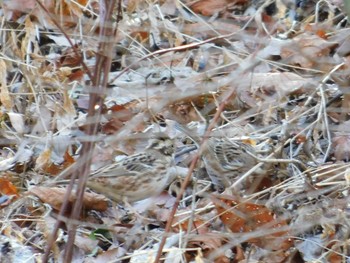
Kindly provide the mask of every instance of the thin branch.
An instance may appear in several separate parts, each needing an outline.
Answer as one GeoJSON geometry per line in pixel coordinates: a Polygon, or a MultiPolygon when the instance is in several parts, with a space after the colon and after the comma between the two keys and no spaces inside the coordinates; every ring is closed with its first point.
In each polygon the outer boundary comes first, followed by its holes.
{"type": "MultiPolygon", "coordinates": [[[[97,134],[102,112],[106,88],[107,88],[109,74],[112,60],[113,42],[109,40],[116,35],[116,29],[105,27],[104,24],[111,23],[115,7],[116,1],[101,0],[100,3],[100,27],[101,29],[99,38],[100,42],[99,49],[97,54],[94,75],[92,80],[95,91],[90,93],[90,97],[88,113],[88,119],[93,117],[96,121],[88,125],[86,132],[88,136],[93,136],[97,134]]],[[[76,170],[75,173],[77,178],[79,175],[77,195],[70,218],[74,221],[79,219],[83,204],[83,200],[87,181],[90,173],[90,168],[92,161],[92,157],[95,140],[91,141],[83,142],[82,153],[80,160],[82,163],[82,171],[76,170]]],[[[72,261],[77,224],[72,222],[68,226],[68,239],[65,250],[64,261],[68,263],[72,261]]],[[[121,6],[121,0],[118,1],[119,13],[121,6]]]]}
{"type": "Polygon", "coordinates": [[[55,25],[57,27],[67,40],[71,46],[75,54],[79,59],[79,63],[83,66],[85,73],[90,77],[88,78],[93,79],[93,77],[87,65],[84,63],[83,58],[80,54],[79,51],[70,38],[65,31],[46,7],[42,4],[40,0],[36,0],[36,1],[39,5],[45,12],[50,18],[55,25]]]}
{"type": "Polygon", "coordinates": [[[170,231],[172,223],[181,199],[187,186],[190,181],[195,167],[199,159],[200,151],[201,153],[206,142],[210,136],[211,131],[215,128],[217,122],[219,121],[221,113],[224,109],[227,103],[234,93],[232,90],[229,95],[221,102],[212,120],[207,129],[202,141],[201,141],[199,150],[192,160],[188,173],[181,185],[180,192],[177,196],[176,200],[173,206],[166,225],[165,230],[158,248],[157,254],[154,262],[159,263],[166,240],[168,236],[167,235],[170,231]]]}

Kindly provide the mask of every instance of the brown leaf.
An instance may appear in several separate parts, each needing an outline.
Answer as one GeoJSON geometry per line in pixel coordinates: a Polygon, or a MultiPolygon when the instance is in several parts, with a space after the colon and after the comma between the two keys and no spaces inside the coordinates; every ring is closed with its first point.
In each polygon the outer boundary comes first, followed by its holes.
{"type": "Polygon", "coordinates": [[[196,218],[192,220],[189,219],[185,220],[184,221],[182,217],[175,217],[173,221],[173,225],[174,225],[173,229],[175,232],[184,231],[188,231],[189,227],[191,229],[196,229],[198,234],[203,234],[208,232],[208,225],[204,222],[206,221],[199,218],[196,218]],[[189,224],[191,221],[192,225],[190,227],[189,224]],[[176,222],[177,224],[175,225],[176,222]]]}
{"type": "Polygon", "coordinates": [[[131,108],[128,108],[124,105],[115,105],[109,108],[108,107],[108,111],[111,111],[111,115],[115,118],[117,118],[123,122],[125,122],[131,119],[133,115],[133,114],[130,109],[131,108]]]}
{"type": "Polygon", "coordinates": [[[347,135],[337,135],[339,136],[335,136],[332,141],[332,148],[334,152],[334,157],[335,157],[337,161],[344,161],[342,160],[349,161],[350,159],[350,137],[347,135]]]}
{"type": "Polygon", "coordinates": [[[14,195],[18,197],[18,191],[16,187],[12,184],[12,182],[5,178],[0,178],[0,193],[3,195],[14,195]]]}
{"type": "Polygon", "coordinates": [[[36,1],[34,0],[6,0],[8,1],[3,1],[2,7],[6,18],[9,19],[15,20],[21,16],[21,13],[26,12],[30,12],[35,7],[36,1]]]}
{"type": "Polygon", "coordinates": [[[249,74],[245,75],[239,85],[237,93],[239,100],[243,102],[254,109],[257,106],[263,105],[264,102],[269,102],[273,104],[291,94],[300,93],[306,94],[309,90],[310,84],[312,84],[313,80],[312,78],[308,78],[302,77],[294,73],[288,72],[276,72],[272,73],[259,73],[249,74]]]}
{"type": "Polygon", "coordinates": [[[106,110],[108,114],[106,116],[109,120],[108,122],[102,125],[102,132],[110,135],[116,133],[124,124],[124,123],[132,118],[133,114],[131,110],[127,108],[123,105],[114,105],[106,110]]]}
{"type": "Polygon", "coordinates": [[[6,81],[7,75],[7,68],[6,64],[4,60],[1,60],[0,63],[0,82],[1,86],[0,95],[0,100],[2,104],[7,110],[11,110],[13,102],[10,96],[7,84],[7,79],[6,81]]]}
{"type": "MultiPolygon", "coordinates": [[[[66,188],[50,187],[34,187],[29,190],[29,193],[36,195],[41,201],[50,205],[56,210],[60,209],[66,192],[66,188]]],[[[108,207],[108,199],[102,195],[94,193],[84,193],[83,207],[87,210],[106,211],[108,207]]],[[[76,194],[72,193],[69,198],[69,202],[68,211],[70,211],[73,202],[76,198],[76,194]]]]}
{"type": "Polygon", "coordinates": [[[40,153],[40,154],[36,160],[35,165],[35,169],[38,170],[42,169],[44,170],[51,165],[51,156],[52,152],[51,149],[47,149],[40,153]]]}
{"type": "MultiPolygon", "coordinates": [[[[205,36],[209,38],[217,36],[217,34],[228,34],[240,30],[239,26],[224,20],[224,21],[220,20],[216,20],[211,23],[211,28],[207,28],[202,26],[201,22],[195,23],[185,24],[183,30],[184,34],[192,34],[197,33],[205,36]]],[[[220,43],[221,40],[217,40],[216,43],[220,43]]]]}
{"type": "Polygon", "coordinates": [[[214,101],[212,95],[203,95],[195,98],[191,98],[183,101],[179,101],[173,104],[169,105],[168,110],[168,111],[164,113],[164,117],[167,119],[172,119],[182,124],[186,124],[192,121],[201,121],[201,118],[197,112],[197,110],[199,110],[203,108],[214,101]]]}
{"type": "Polygon", "coordinates": [[[73,71],[69,76],[69,81],[82,81],[84,76],[84,71],[79,69],[80,70],[73,71]]]}
{"type": "MultiPolygon", "coordinates": [[[[269,230],[274,231],[284,226],[288,226],[286,220],[277,220],[275,215],[263,205],[259,205],[252,203],[239,202],[238,200],[220,197],[219,200],[214,200],[215,205],[219,216],[224,225],[230,229],[233,233],[248,233],[254,231],[263,229],[267,231],[269,230]]],[[[287,249],[292,245],[289,239],[285,237],[288,233],[286,231],[282,231],[259,237],[250,239],[247,241],[263,248],[275,250],[287,249]]]]}
{"type": "Polygon", "coordinates": [[[342,255],[342,251],[343,251],[349,248],[346,248],[347,244],[345,242],[345,244],[340,241],[333,241],[328,244],[327,247],[328,248],[330,253],[329,254],[327,257],[327,262],[335,263],[339,263],[344,262],[344,258],[342,255]],[[342,247],[343,246],[345,247],[342,247]]]}
{"type": "Polygon", "coordinates": [[[288,60],[289,64],[301,66],[307,68],[318,68],[324,70],[330,69],[334,67],[334,63],[336,63],[329,54],[337,45],[337,43],[328,41],[316,35],[308,33],[304,33],[293,39],[293,42],[289,45],[283,46],[280,54],[283,59],[288,60]]]}
{"type": "MultiPolygon", "coordinates": [[[[190,239],[188,243],[188,248],[199,248],[202,253],[204,258],[209,258],[213,253],[217,253],[222,246],[223,242],[221,238],[214,234],[210,234],[206,233],[208,234],[201,234],[190,239]]],[[[224,255],[224,251],[222,249],[222,253],[220,253],[215,257],[214,262],[230,262],[228,258],[224,255]]],[[[189,262],[193,260],[194,260],[193,253],[185,253],[186,258],[188,263],[189,262]]]]}
{"type": "Polygon", "coordinates": [[[201,1],[197,1],[192,5],[189,7],[196,13],[201,14],[205,16],[211,16],[228,8],[228,4],[231,8],[234,5],[241,5],[247,2],[247,0],[199,0],[201,1]]]}
{"type": "MultiPolygon", "coordinates": [[[[75,67],[80,66],[82,59],[82,53],[79,51],[79,56],[76,55],[72,48],[68,48],[62,55],[59,60],[58,65],[61,67],[71,67],[71,68],[75,67]]],[[[79,49],[80,47],[77,45],[74,46],[79,50],[79,49]]]]}
{"type": "Polygon", "coordinates": [[[71,165],[75,162],[75,159],[66,151],[64,155],[64,159],[63,163],[59,164],[56,164],[51,161],[51,156],[52,152],[51,149],[47,149],[40,154],[36,161],[36,164],[35,169],[41,170],[50,175],[53,176],[58,174],[71,165]]]}

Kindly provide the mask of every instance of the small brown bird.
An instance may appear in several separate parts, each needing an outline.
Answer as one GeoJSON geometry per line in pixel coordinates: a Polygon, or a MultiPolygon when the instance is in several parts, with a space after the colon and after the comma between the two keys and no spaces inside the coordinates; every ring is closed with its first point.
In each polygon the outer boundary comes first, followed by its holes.
{"type": "Polygon", "coordinates": [[[204,148],[203,155],[203,160],[208,173],[213,183],[219,187],[224,188],[231,186],[236,179],[248,171],[258,163],[254,157],[256,154],[254,148],[250,145],[240,141],[231,141],[225,138],[209,138],[204,148]]]}
{"type": "MultiPolygon", "coordinates": [[[[232,185],[237,178],[248,171],[258,163],[257,159],[255,158],[256,154],[254,147],[241,141],[230,141],[229,139],[225,138],[210,137],[203,146],[202,157],[204,163],[209,176],[214,185],[220,189],[222,188],[226,188],[232,185]]],[[[175,127],[180,131],[184,133],[192,139],[198,148],[201,140],[199,136],[193,134],[191,130],[177,123],[175,127]]]]}
{"type": "Polygon", "coordinates": [[[95,172],[91,175],[87,184],[89,188],[110,198],[115,201],[124,201],[133,202],[141,200],[160,194],[170,182],[169,168],[174,165],[174,158],[175,146],[173,140],[163,133],[156,133],[152,138],[145,151],[128,156],[121,161],[99,170],[95,172]]]}

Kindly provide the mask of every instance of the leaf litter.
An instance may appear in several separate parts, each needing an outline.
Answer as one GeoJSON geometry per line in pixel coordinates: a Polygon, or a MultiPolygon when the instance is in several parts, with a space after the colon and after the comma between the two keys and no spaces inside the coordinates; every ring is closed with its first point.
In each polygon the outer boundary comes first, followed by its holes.
{"type": "MultiPolygon", "coordinates": [[[[87,69],[93,71],[97,58],[98,35],[102,29],[99,23],[100,1],[43,1],[47,11],[37,7],[35,1],[3,1],[1,6],[2,26],[1,34],[0,97],[1,148],[0,152],[1,250],[1,262],[37,262],[44,254],[53,225],[57,221],[71,170],[77,169],[83,141],[95,140],[92,170],[98,170],[144,148],[150,135],[161,130],[176,138],[176,166],[169,187],[159,197],[134,204],[116,204],[107,199],[103,193],[85,192],[73,256],[74,262],[154,262],[162,236],[167,235],[162,257],[167,262],[348,262],[350,257],[348,242],[349,238],[348,207],[349,189],[348,78],[349,70],[348,25],[342,1],[227,1],[122,1],[123,12],[114,41],[115,53],[107,55],[113,59],[102,111],[97,133],[92,137],[87,136],[88,123],[95,120],[87,118],[92,88],[87,69]],[[199,160],[181,199],[174,218],[170,217],[175,198],[182,194],[181,185],[198,150],[187,135],[176,130],[173,121],[186,126],[198,136],[204,136],[209,123],[214,123],[211,135],[250,143],[256,150],[259,169],[265,171],[257,176],[253,172],[240,175],[239,182],[223,193],[212,184],[204,162],[199,160]],[[172,222],[170,232],[164,232],[168,220],[172,222]],[[51,19],[59,21],[60,29],[51,19]],[[81,65],[81,55],[87,68],[81,65]],[[20,246],[23,254],[15,252],[20,246]]],[[[49,258],[54,261],[63,261],[69,218],[65,218],[49,258]]],[[[69,202],[76,199],[72,193],[69,202]]],[[[72,205],[68,204],[67,217],[72,205]]]]}

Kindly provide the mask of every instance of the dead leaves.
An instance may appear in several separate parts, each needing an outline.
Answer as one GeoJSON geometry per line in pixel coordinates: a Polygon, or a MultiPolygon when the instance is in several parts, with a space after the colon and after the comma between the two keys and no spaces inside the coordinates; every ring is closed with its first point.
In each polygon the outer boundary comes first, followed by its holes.
{"type": "Polygon", "coordinates": [[[240,5],[248,4],[246,3],[249,1],[245,0],[200,0],[189,6],[195,13],[201,14],[205,16],[211,16],[215,14],[224,12],[227,9],[231,9],[237,7],[238,9],[240,5]]]}
{"type": "Polygon", "coordinates": [[[20,17],[21,13],[25,12],[29,12],[33,10],[35,6],[36,2],[35,0],[14,0],[16,1],[9,0],[5,0],[3,4],[4,12],[7,19],[11,19],[15,20],[16,18],[20,17]]]}
{"type": "Polygon", "coordinates": [[[46,149],[40,154],[36,160],[36,162],[35,169],[43,171],[48,174],[52,176],[59,174],[61,172],[70,166],[74,163],[75,163],[75,159],[67,152],[66,151],[63,157],[64,160],[63,163],[59,164],[55,164],[52,160],[52,150],[50,149],[46,149]]]}
{"type": "Polygon", "coordinates": [[[7,110],[11,110],[12,108],[12,100],[9,94],[9,92],[7,84],[7,66],[5,62],[5,60],[1,60],[0,63],[0,81],[1,85],[0,96],[0,100],[2,104],[7,110]]]}
{"type": "MultiPolygon", "coordinates": [[[[66,191],[66,188],[48,187],[33,187],[28,192],[38,197],[43,202],[48,204],[53,207],[57,211],[59,211],[62,205],[66,191]]],[[[102,195],[97,194],[93,193],[85,193],[83,203],[84,209],[89,210],[106,211],[108,206],[108,199],[102,195]]],[[[72,204],[76,198],[76,196],[73,192],[69,197],[68,207],[66,211],[67,212],[71,211],[72,207],[72,204]]]]}
{"type": "Polygon", "coordinates": [[[133,116],[134,115],[131,110],[123,105],[115,105],[105,110],[106,114],[105,116],[107,117],[108,121],[102,125],[102,132],[105,134],[113,134],[117,132],[121,127],[123,127],[124,123],[130,120],[133,116]]]}
{"type": "Polygon", "coordinates": [[[334,137],[332,143],[332,147],[334,154],[335,159],[338,161],[346,161],[346,162],[350,161],[350,139],[349,135],[340,135],[334,137]]]}
{"type": "Polygon", "coordinates": [[[12,195],[17,197],[19,196],[18,191],[18,189],[14,186],[12,182],[5,178],[0,178],[0,193],[1,195],[5,195],[9,196],[12,195]]]}
{"type": "Polygon", "coordinates": [[[238,99],[244,103],[251,108],[255,108],[256,106],[260,106],[265,107],[269,104],[274,104],[275,100],[280,101],[284,98],[292,94],[303,94],[308,93],[313,85],[313,79],[309,78],[302,77],[296,74],[289,72],[277,72],[275,73],[259,73],[249,74],[245,75],[243,80],[239,83],[238,88],[237,95],[238,99]]]}
{"type": "Polygon", "coordinates": [[[289,63],[288,64],[300,66],[304,68],[311,68],[326,72],[332,69],[337,62],[337,59],[329,57],[329,54],[334,50],[338,43],[326,40],[314,34],[304,33],[299,36],[293,39],[291,45],[285,45],[282,49],[280,54],[283,60],[289,63]]]}
{"type": "Polygon", "coordinates": [[[255,238],[254,234],[251,238],[243,241],[254,244],[262,248],[272,250],[286,250],[293,245],[288,236],[288,225],[286,221],[282,219],[279,219],[263,205],[258,205],[253,203],[243,202],[239,202],[231,198],[228,199],[220,197],[218,200],[214,200],[218,214],[224,225],[234,233],[248,234],[253,232],[257,234],[255,238]]]}
{"type": "MultiPolygon", "coordinates": [[[[54,24],[50,20],[43,10],[37,6],[37,2],[34,0],[5,0],[3,6],[4,10],[7,20],[16,20],[24,14],[30,13],[35,16],[45,25],[54,28],[54,24]]],[[[78,0],[73,3],[62,1],[46,0],[42,0],[41,3],[50,13],[56,17],[63,16],[67,17],[64,24],[66,26],[71,26],[76,25],[76,21],[74,21],[74,17],[75,18],[81,17],[83,13],[80,6],[86,6],[88,0],[78,0]]]]}
{"type": "Polygon", "coordinates": [[[168,118],[173,119],[182,124],[184,124],[188,123],[192,121],[200,121],[201,119],[193,103],[193,102],[186,101],[188,102],[183,101],[169,106],[169,111],[164,114],[168,118]]]}
{"type": "MultiPolygon", "coordinates": [[[[202,260],[212,258],[214,257],[212,255],[222,247],[223,243],[222,239],[220,239],[217,235],[208,233],[206,234],[202,234],[199,236],[193,238],[189,241],[188,248],[190,251],[186,253],[185,254],[187,262],[189,262],[192,260],[202,260]],[[191,253],[191,249],[199,249],[200,252],[195,256],[191,253]]],[[[214,258],[213,262],[230,262],[230,259],[223,253],[217,253],[220,254],[215,257],[214,258]]]]}
{"type": "Polygon", "coordinates": [[[14,201],[18,199],[20,196],[18,188],[14,185],[13,178],[11,178],[10,174],[0,178],[0,209],[1,209],[9,205],[14,201]]]}
{"type": "MultiPolygon", "coordinates": [[[[330,185],[338,184],[342,190],[326,197],[342,196],[346,202],[350,183],[349,169],[343,161],[349,162],[350,154],[346,122],[349,117],[349,97],[347,93],[349,66],[349,51],[348,30],[328,19],[325,23],[299,21],[295,28],[286,22],[287,6],[269,11],[262,5],[264,1],[229,0],[165,1],[154,2],[133,0],[123,2],[122,18],[118,26],[118,35],[112,40],[118,48],[110,54],[114,62],[106,94],[99,94],[106,98],[96,140],[98,144],[95,151],[92,168],[112,162],[117,152],[134,153],[136,146],[129,139],[130,134],[163,129],[172,132],[170,122],[175,120],[183,124],[194,122],[210,123],[223,102],[223,110],[215,127],[218,131],[223,124],[236,135],[252,136],[263,157],[265,151],[285,158],[300,158],[303,150],[307,158],[306,164],[311,166],[313,183],[323,191],[330,185]],[[339,162],[336,167],[326,164],[325,159],[339,162]],[[273,135],[278,138],[271,143],[273,135]]],[[[91,82],[81,64],[83,59],[92,73],[99,44],[95,36],[102,29],[97,18],[100,7],[98,1],[41,1],[56,18],[64,17],[60,24],[73,39],[77,54],[48,17],[33,1],[4,1],[2,7],[6,18],[15,21],[13,28],[4,23],[4,58],[0,64],[0,92],[2,133],[6,148],[11,148],[0,162],[1,170],[15,169],[22,182],[20,189],[9,177],[0,182],[3,208],[11,202],[5,198],[18,197],[21,189],[33,184],[39,185],[50,176],[56,176],[79,159],[81,142],[86,139],[83,123],[94,121],[86,116],[91,89],[91,82]],[[29,141],[20,150],[16,150],[24,138],[29,141]]],[[[287,237],[294,235],[291,222],[296,216],[283,205],[296,196],[314,194],[300,189],[304,184],[302,170],[291,164],[273,166],[255,189],[253,198],[245,200],[219,197],[214,202],[215,207],[206,199],[211,190],[207,188],[205,194],[195,197],[194,203],[183,202],[180,211],[187,215],[175,217],[169,239],[174,238],[176,247],[184,240],[188,241],[184,249],[173,249],[165,255],[169,261],[171,257],[192,261],[233,262],[253,261],[280,262],[291,247],[298,249],[287,237]],[[279,196],[282,202],[276,202],[283,213],[278,213],[265,203],[274,196],[279,196]]],[[[137,211],[153,219],[149,233],[143,228],[114,227],[121,209],[107,209],[107,200],[101,196],[87,192],[84,201],[85,209],[103,211],[94,219],[111,227],[112,240],[101,232],[95,231],[113,245],[107,249],[99,242],[87,242],[86,237],[77,240],[76,246],[87,253],[98,246],[97,260],[105,261],[129,253],[135,256],[146,243],[148,254],[156,246],[174,201],[169,195],[161,202],[149,201],[152,205],[149,214],[145,205],[137,211]]],[[[34,187],[29,192],[57,211],[61,207],[65,189],[34,187]]],[[[334,242],[322,244],[342,254],[347,247],[334,242]]],[[[330,236],[335,237],[339,226],[330,224],[330,236]]],[[[330,253],[326,258],[336,262],[342,259],[330,253]]],[[[34,220],[30,222],[20,227],[36,227],[34,220]]],[[[210,181],[205,175],[195,179],[210,181]]],[[[37,202],[38,211],[44,211],[43,206],[37,202]]],[[[247,178],[255,183],[262,178],[247,178]]],[[[336,237],[343,242],[349,237],[336,237]]],[[[76,198],[72,193],[69,205],[76,198]]],[[[277,1],[280,6],[287,1],[277,1]]]]}

